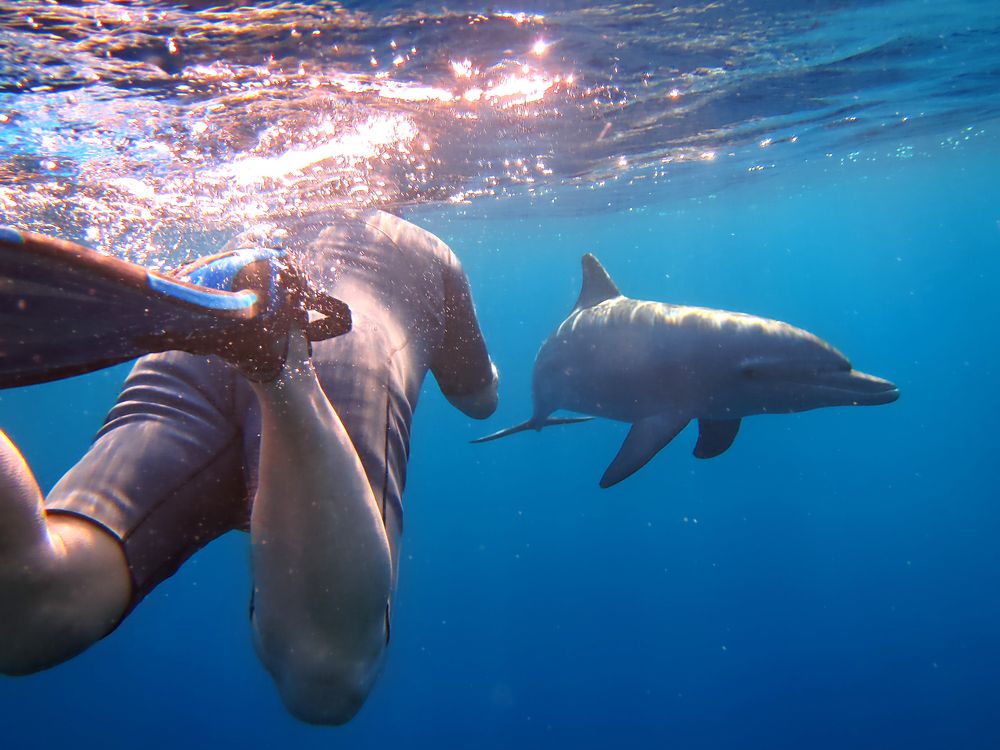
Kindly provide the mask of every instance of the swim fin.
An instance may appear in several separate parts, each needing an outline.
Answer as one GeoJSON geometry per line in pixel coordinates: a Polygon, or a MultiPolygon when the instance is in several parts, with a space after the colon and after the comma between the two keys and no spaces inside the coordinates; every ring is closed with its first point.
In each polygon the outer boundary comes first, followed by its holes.
{"type": "Polygon", "coordinates": [[[159,273],[73,243],[29,232],[0,226],[0,389],[51,381],[100,369],[147,354],[175,349],[204,354],[217,354],[238,364],[248,377],[264,380],[278,372],[283,362],[288,329],[295,324],[304,327],[310,342],[330,338],[351,330],[350,310],[345,303],[314,291],[281,250],[266,248],[233,251],[205,258],[174,273],[159,273]],[[325,316],[309,323],[310,309],[325,316]]]}

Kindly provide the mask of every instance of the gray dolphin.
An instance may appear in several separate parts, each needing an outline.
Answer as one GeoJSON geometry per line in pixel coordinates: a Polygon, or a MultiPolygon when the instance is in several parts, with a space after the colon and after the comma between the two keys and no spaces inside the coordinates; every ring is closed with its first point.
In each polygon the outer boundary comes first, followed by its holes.
{"type": "Polygon", "coordinates": [[[579,298],[569,316],[542,345],[533,368],[533,416],[525,422],[473,441],[485,442],[530,429],[583,421],[591,418],[550,418],[558,408],[630,423],[632,429],[599,483],[603,489],[618,483],[642,467],[693,419],[699,421],[699,437],[693,453],[698,458],[712,458],[726,451],[734,441],[742,417],[770,413],[793,413],[826,406],[887,404],[900,396],[894,383],[855,370],[842,354],[817,336],[786,323],[735,312],[631,299],[623,296],[597,259],[589,253],[583,256],[583,282],[579,298]]]}

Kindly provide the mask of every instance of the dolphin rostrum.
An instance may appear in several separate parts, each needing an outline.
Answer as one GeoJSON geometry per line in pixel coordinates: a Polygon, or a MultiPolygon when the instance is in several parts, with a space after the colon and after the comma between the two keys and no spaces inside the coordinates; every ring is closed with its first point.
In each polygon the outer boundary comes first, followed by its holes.
{"type": "Polygon", "coordinates": [[[550,425],[586,421],[589,417],[552,419],[549,415],[560,409],[631,423],[631,430],[599,483],[604,489],[618,483],[642,467],[693,419],[699,420],[699,436],[693,454],[700,459],[718,456],[732,445],[743,417],[769,413],[793,413],[826,406],[887,404],[898,399],[899,391],[893,383],[855,370],[841,353],[813,334],[785,323],[735,312],[631,299],[623,296],[597,259],[589,253],[583,256],[583,281],[579,299],[567,318],[543,344],[535,360],[533,379],[533,416],[525,422],[473,441],[485,442],[529,429],[539,430],[550,425]]]}

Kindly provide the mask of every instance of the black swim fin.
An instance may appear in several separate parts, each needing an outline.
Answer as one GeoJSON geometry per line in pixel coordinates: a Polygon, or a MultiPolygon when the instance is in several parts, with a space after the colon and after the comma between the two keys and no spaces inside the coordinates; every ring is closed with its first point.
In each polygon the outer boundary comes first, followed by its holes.
{"type": "Polygon", "coordinates": [[[274,354],[261,344],[296,323],[304,327],[310,340],[329,338],[351,330],[350,310],[342,301],[314,292],[280,250],[260,248],[230,252],[206,258],[173,274],[162,274],[72,243],[29,232],[0,227],[0,389],[51,381],[100,369],[150,353],[175,349],[222,356],[239,363],[247,375],[279,370],[285,353],[274,354]],[[325,316],[310,324],[307,310],[315,310],[325,316]]]}

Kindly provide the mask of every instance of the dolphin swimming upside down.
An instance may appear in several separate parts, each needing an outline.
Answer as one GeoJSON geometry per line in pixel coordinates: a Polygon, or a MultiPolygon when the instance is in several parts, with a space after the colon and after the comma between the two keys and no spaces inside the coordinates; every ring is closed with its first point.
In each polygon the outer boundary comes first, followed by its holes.
{"type": "Polygon", "coordinates": [[[542,346],[535,360],[533,379],[533,415],[528,421],[473,441],[485,442],[526,430],[590,419],[549,417],[559,409],[631,423],[631,430],[601,479],[600,487],[611,487],[641,468],[694,418],[699,422],[699,437],[693,453],[698,458],[712,458],[726,451],[735,439],[742,417],[760,414],[798,412],[826,406],[887,404],[898,399],[899,391],[893,383],[855,370],[843,355],[816,335],[782,322],[734,312],[631,299],[623,296],[597,259],[591,253],[583,256],[583,285],[574,309],[542,346]]]}

